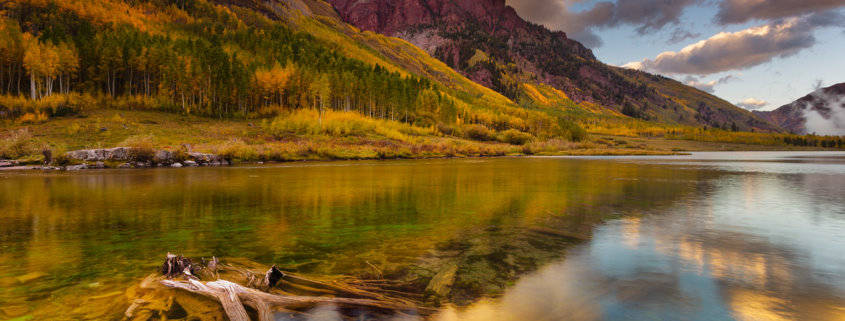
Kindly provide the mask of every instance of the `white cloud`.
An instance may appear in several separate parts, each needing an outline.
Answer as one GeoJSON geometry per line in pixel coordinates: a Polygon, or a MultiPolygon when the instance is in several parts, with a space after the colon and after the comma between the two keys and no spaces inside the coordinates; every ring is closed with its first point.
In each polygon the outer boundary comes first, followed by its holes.
{"type": "Polygon", "coordinates": [[[748,110],[757,110],[762,108],[769,104],[768,103],[767,101],[761,100],[753,98],[748,98],[744,100],[735,104],[738,106],[744,108],[748,110]]]}
{"type": "Polygon", "coordinates": [[[845,96],[839,96],[826,93],[824,89],[819,89],[811,95],[816,99],[800,107],[804,112],[805,124],[806,132],[822,135],[845,136],[845,96]],[[813,105],[825,106],[825,116],[818,110],[813,108],[813,105]]]}
{"type": "Polygon", "coordinates": [[[714,80],[707,82],[700,81],[699,79],[691,76],[687,76],[682,82],[687,85],[712,94],[715,92],[715,86],[726,83],[736,78],[736,77],[732,75],[728,75],[717,80],[714,80]]]}

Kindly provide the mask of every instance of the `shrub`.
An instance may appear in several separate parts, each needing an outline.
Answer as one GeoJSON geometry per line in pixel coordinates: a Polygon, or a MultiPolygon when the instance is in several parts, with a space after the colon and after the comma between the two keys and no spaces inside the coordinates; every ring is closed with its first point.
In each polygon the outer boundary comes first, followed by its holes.
{"type": "Polygon", "coordinates": [[[87,94],[70,93],[68,94],[56,94],[34,101],[24,96],[8,95],[0,95],[0,116],[11,119],[19,119],[19,122],[37,122],[46,120],[48,116],[58,116],[70,114],[93,108],[97,103],[95,98],[87,94]]]}
{"type": "Polygon", "coordinates": [[[587,138],[587,131],[583,127],[576,123],[572,121],[565,119],[559,119],[559,125],[565,133],[564,135],[566,139],[573,141],[582,141],[587,138]]]}
{"type": "Polygon", "coordinates": [[[568,142],[561,139],[556,138],[543,141],[534,141],[527,144],[523,146],[523,153],[531,155],[531,154],[546,153],[553,153],[562,151],[566,150],[570,150],[579,147],[577,143],[568,142]]]}
{"type": "Polygon", "coordinates": [[[175,162],[183,162],[189,159],[190,157],[188,149],[188,146],[185,144],[181,144],[177,149],[172,152],[172,160],[175,162]]]}
{"type": "Polygon", "coordinates": [[[445,135],[452,136],[461,136],[462,132],[461,132],[459,127],[454,126],[446,124],[442,122],[438,122],[437,127],[438,131],[441,133],[445,135]]]}
{"type": "Polygon", "coordinates": [[[473,124],[471,125],[465,126],[463,130],[464,136],[466,138],[479,141],[488,141],[495,140],[495,136],[486,126],[478,124],[473,124]]]}
{"type": "Polygon", "coordinates": [[[259,159],[259,153],[251,146],[250,146],[243,141],[238,139],[234,139],[229,141],[223,145],[217,150],[217,154],[223,157],[228,160],[233,160],[250,161],[259,159]]]}
{"type": "Polygon", "coordinates": [[[313,135],[319,133],[320,129],[318,122],[318,115],[316,111],[310,110],[299,110],[289,114],[277,117],[270,123],[266,129],[272,135],[279,138],[291,135],[313,135]]]}
{"type": "Polygon", "coordinates": [[[10,135],[0,140],[0,158],[11,159],[16,159],[36,153],[36,147],[32,139],[32,135],[26,128],[18,130],[12,131],[10,135]]]}
{"type": "Polygon", "coordinates": [[[523,145],[529,142],[534,138],[531,134],[523,132],[513,129],[509,129],[503,132],[502,132],[499,138],[500,141],[514,145],[523,145]]]}
{"type": "Polygon", "coordinates": [[[122,146],[129,147],[128,155],[131,160],[139,162],[152,162],[155,156],[156,150],[154,146],[153,137],[149,135],[136,135],[128,138],[121,143],[122,146]]]}
{"type": "Polygon", "coordinates": [[[266,131],[277,138],[295,135],[325,135],[338,137],[380,135],[391,139],[405,141],[410,140],[409,136],[417,136],[430,135],[434,133],[433,129],[413,126],[395,121],[373,119],[355,112],[348,112],[328,110],[322,114],[322,123],[320,123],[320,114],[314,109],[301,109],[278,117],[268,124],[264,125],[266,131]]]}
{"type": "Polygon", "coordinates": [[[58,166],[64,166],[73,165],[74,161],[67,152],[67,147],[63,145],[59,145],[51,147],[52,160],[52,164],[58,166]]]}
{"type": "Polygon", "coordinates": [[[41,123],[47,121],[48,117],[46,113],[38,111],[40,112],[26,113],[17,119],[17,123],[22,124],[32,124],[41,123]]]}

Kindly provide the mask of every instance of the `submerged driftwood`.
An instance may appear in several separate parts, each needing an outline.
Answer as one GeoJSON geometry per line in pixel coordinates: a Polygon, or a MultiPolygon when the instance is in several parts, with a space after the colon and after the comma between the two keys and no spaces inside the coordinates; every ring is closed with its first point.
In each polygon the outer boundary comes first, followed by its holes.
{"type": "Polygon", "coordinates": [[[168,253],[159,274],[148,276],[133,293],[135,297],[124,314],[126,320],[181,319],[220,319],[227,318],[232,321],[252,320],[267,321],[276,319],[275,314],[286,314],[288,318],[306,317],[313,308],[328,306],[337,310],[340,316],[350,319],[383,318],[399,315],[426,315],[435,311],[422,307],[415,296],[390,289],[391,285],[388,281],[309,277],[294,275],[283,271],[274,265],[264,273],[252,271],[249,266],[222,263],[216,258],[196,262],[183,256],[168,253]]]}

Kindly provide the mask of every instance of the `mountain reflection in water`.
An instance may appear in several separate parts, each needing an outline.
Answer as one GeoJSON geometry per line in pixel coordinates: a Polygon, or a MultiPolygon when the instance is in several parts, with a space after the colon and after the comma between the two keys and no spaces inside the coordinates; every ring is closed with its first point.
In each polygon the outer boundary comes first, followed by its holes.
{"type": "MultiPolygon", "coordinates": [[[[466,308],[443,310],[437,320],[838,320],[845,320],[845,201],[845,159],[841,153],[826,157],[764,153],[738,153],[734,154],[699,154],[690,159],[666,160],[667,165],[685,166],[690,171],[709,167],[730,173],[710,182],[700,194],[685,198],[672,207],[656,210],[639,218],[626,218],[604,224],[595,230],[591,241],[569,251],[566,258],[521,279],[499,299],[487,300],[466,308]]],[[[619,161],[655,163],[633,158],[619,161]]]]}

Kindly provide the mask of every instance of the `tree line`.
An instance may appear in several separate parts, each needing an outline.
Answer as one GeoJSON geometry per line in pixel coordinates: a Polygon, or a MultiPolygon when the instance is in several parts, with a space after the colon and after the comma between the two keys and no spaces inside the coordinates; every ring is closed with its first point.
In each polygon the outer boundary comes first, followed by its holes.
{"type": "MultiPolygon", "coordinates": [[[[480,109],[461,99],[461,94],[423,77],[392,71],[381,65],[347,57],[338,46],[322,41],[307,33],[294,30],[283,24],[266,22],[202,0],[132,0],[127,3],[186,15],[177,23],[162,23],[157,27],[141,27],[127,23],[101,22],[63,7],[53,0],[24,0],[6,3],[0,10],[5,16],[0,24],[0,94],[25,97],[36,102],[56,94],[78,93],[114,100],[140,97],[145,108],[215,117],[261,117],[275,115],[302,108],[354,111],[370,117],[400,121],[425,126],[466,122],[482,124],[496,130],[514,129],[544,136],[556,136],[578,127],[550,116],[529,114],[509,108],[488,106],[480,109]]],[[[9,110],[9,116],[19,116],[20,111],[9,110]]]]}

